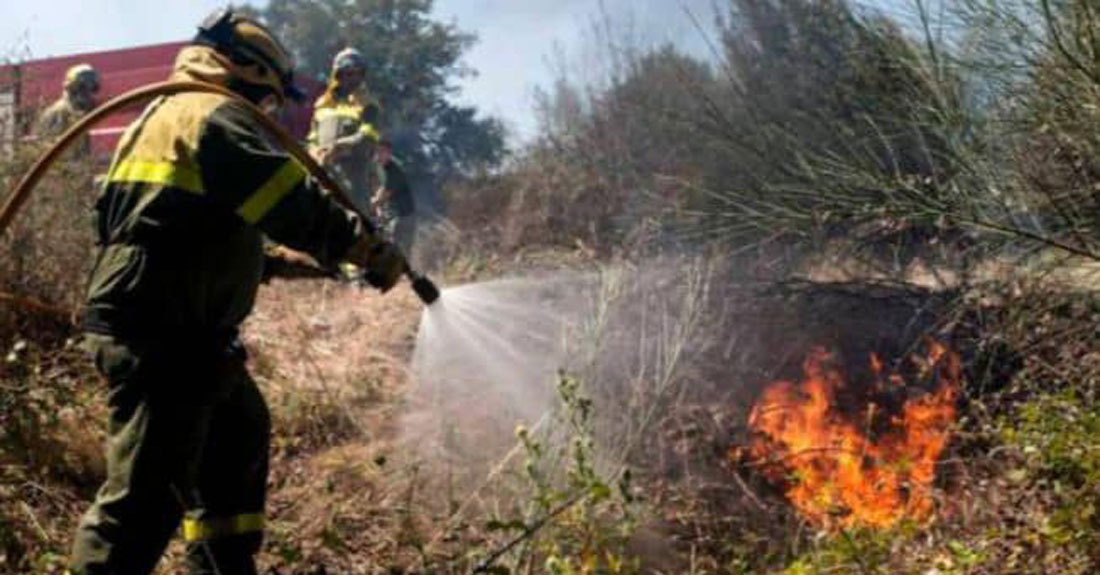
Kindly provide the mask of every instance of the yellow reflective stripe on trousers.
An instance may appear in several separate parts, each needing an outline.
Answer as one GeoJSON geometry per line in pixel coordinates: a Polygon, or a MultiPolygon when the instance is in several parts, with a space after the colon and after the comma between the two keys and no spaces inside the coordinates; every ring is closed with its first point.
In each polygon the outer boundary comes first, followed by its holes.
{"type": "Polygon", "coordinates": [[[186,542],[194,542],[227,537],[235,535],[260,532],[264,530],[265,519],[262,513],[245,514],[228,517],[220,517],[200,519],[186,518],[183,523],[183,535],[186,542]]]}
{"type": "Polygon", "coordinates": [[[133,160],[129,159],[123,161],[112,167],[107,179],[111,183],[146,183],[172,187],[198,194],[204,193],[204,188],[201,175],[197,169],[180,163],[133,160]]]}
{"type": "Polygon", "coordinates": [[[289,160],[262,186],[245,201],[237,210],[238,215],[248,223],[253,224],[258,222],[288,194],[304,180],[306,173],[304,169],[293,160],[289,160]]]}

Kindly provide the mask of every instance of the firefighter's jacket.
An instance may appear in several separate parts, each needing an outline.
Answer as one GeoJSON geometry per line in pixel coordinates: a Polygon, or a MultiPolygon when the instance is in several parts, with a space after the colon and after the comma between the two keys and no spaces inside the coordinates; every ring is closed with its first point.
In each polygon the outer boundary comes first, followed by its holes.
{"type": "MultiPolygon", "coordinates": [[[[154,100],[123,136],[96,205],[96,224],[100,247],[91,276],[86,302],[85,329],[129,339],[171,341],[230,337],[251,310],[261,279],[263,260],[263,235],[328,263],[338,261],[364,232],[362,223],[323,192],[299,164],[269,142],[243,106],[221,95],[188,93],[154,100]]],[[[176,78],[212,80],[210,75],[178,73],[176,78]]],[[[212,64],[199,53],[199,64],[212,64]]]]}
{"type": "Polygon", "coordinates": [[[370,213],[370,200],[376,187],[380,184],[373,163],[374,145],[379,141],[379,135],[371,123],[366,121],[366,108],[358,98],[348,96],[340,99],[323,98],[316,103],[309,136],[309,143],[312,148],[326,148],[338,146],[344,149],[342,155],[329,166],[348,192],[352,201],[362,213],[370,213]]]}
{"type": "MultiPolygon", "coordinates": [[[[85,115],[86,111],[78,108],[73,102],[71,98],[66,95],[57,100],[43,111],[36,122],[33,136],[45,140],[51,140],[59,136],[85,115]]],[[[87,133],[80,136],[72,148],[78,157],[87,156],[91,151],[91,139],[87,133]]]]}

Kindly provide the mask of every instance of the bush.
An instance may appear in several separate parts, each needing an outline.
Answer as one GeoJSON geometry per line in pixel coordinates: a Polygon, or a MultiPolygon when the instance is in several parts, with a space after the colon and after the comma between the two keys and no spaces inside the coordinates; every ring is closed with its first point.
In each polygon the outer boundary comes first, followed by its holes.
{"type": "MultiPolygon", "coordinates": [[[[76,310],[84,294],[84,283],[91,265],[94,243],[91,210],[96,195],[93,186],[94,175],[99,167],[91,162],[70,158],[58,163],[37,188],[11,226],[0,239],[0,292],[38,301],[58,311],[36,312],[6,303],[0,307],[0,343],[10,344],[18,333],[45,327],[62,327],[69,318],[68,310],[76,310]]],[[[12,189],[39,150],[34,148],[23,148],[15,158],[0,163],[0,185],[6,190],[12,189]]]]}

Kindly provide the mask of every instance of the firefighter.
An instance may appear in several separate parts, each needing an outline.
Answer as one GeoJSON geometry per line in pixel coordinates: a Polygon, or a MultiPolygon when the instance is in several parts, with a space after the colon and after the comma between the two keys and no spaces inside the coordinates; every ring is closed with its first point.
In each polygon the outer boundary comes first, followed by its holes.
{"type": "MultiPolygon", "coordinates": [[[[37,120],[33,136],[39,139],[53,138],[61,134],[84,115],[94,108],[100,87],[99,72],[89,64],[79,64],[68,69],[64,78],[62,96],[47,108],[37,120]]],[[[77,149],[85,154],[90,151],[90,142],[86,136],[77,149]]]]}
{"type": "MultiPolygon", "coordinates": [[[[187,93],[155,99],[122,137],[96,206],[99,247],[89,284],[84,321],[87,344],[109,385],[108,476],[75,534],[71,570],[76,575],[146,575],[153,570],[171,537],[182,526],[191,574],[251,575],[257,572],[253,557],[262,541],[270,427],[267,405],[245,366],[245,353],[237,338],[239,324],[251,311],[262,271],[263,235],[329,263],[351,261],[366,270],[383,291],[393,286],[406,266],[403,255],[357,216],[338,206],[286,153],[273,147],[243,106],[221,95],[187,93]]],[[[268,30],[253,20],[226,8],[203,21],[193,42],[178,54],[172,78],[221,84],[274,114],[287,98],[297,97],[289,55],[268,30]]]]}
{"type": "Polygon", "coordinates": [[[406,174],[401,164],[393,155],[392,144],[388,139],[382,139],[377,147],[375,162],[381,173],[381,184],[371,201],[372,208],[386,228],[389,235],[404,254],[411,254],[416,235],[416,218],[415,199],[406,174]]]}
{"type": "Polygon", "coordinates": [[[370,100],[365,88],[365,60],[360,52],[352,48],[348,48],[335,55],[327,89],[315,103],[309,138],[310,149],[319,162],[332,170],[342,183],[361,213],[369,213],[372,192],[379,183],[372,161],[375,147],[380,137],[376,127],[378,106],[370,100]]]}

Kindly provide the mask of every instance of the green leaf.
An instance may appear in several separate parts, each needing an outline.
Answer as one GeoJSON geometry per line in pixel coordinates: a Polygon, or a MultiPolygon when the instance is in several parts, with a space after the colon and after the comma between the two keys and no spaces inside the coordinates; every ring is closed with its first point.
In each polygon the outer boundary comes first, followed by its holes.
{"type": "Polygon", "coordinates": [[[589,497],[595,502],[603,501],[610,498],[612,494],[611,488],[601,481],[593,481],[589,487],[589,497]]]}

